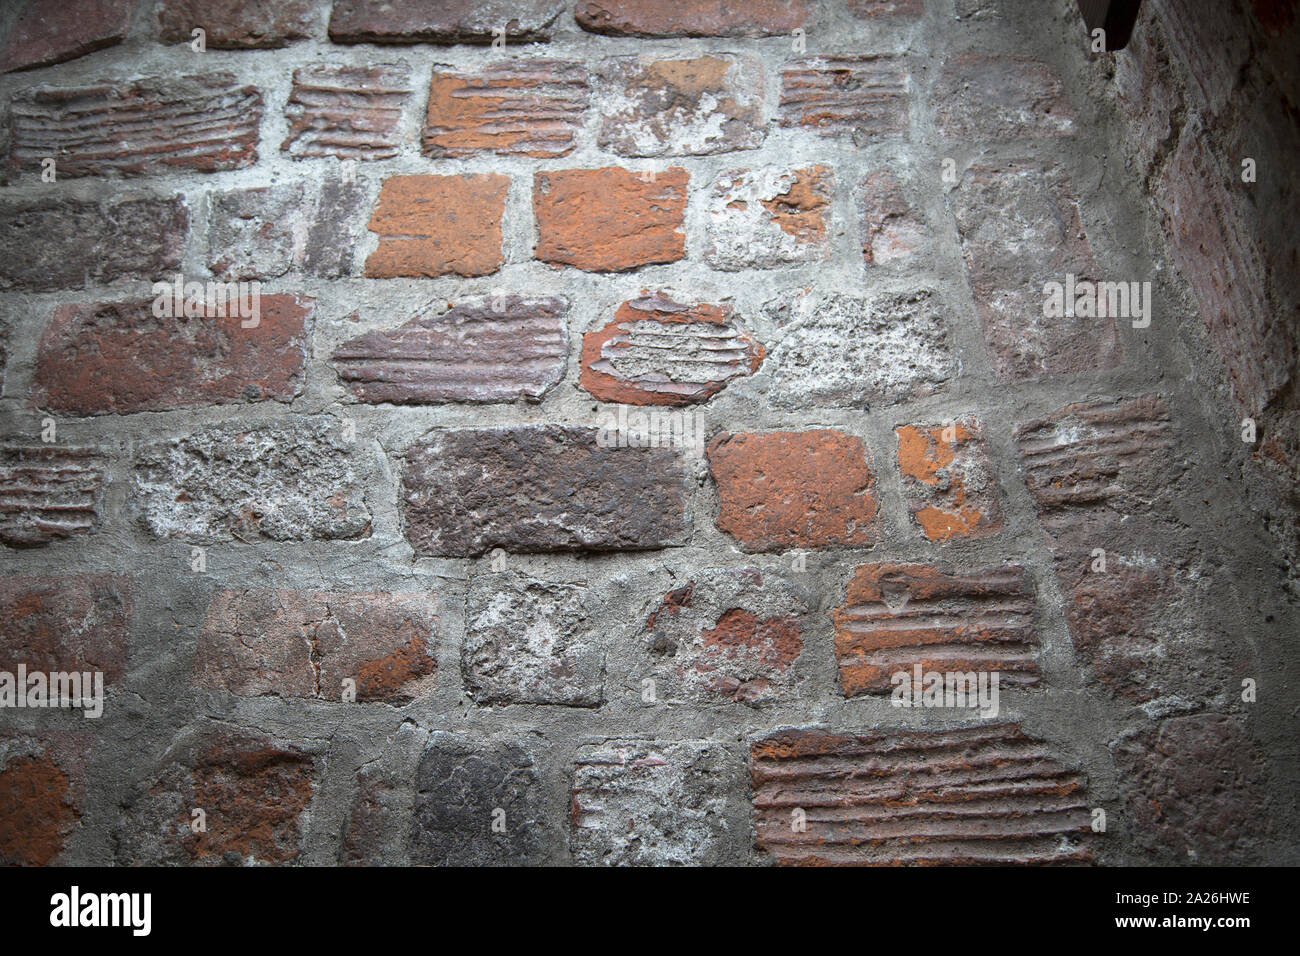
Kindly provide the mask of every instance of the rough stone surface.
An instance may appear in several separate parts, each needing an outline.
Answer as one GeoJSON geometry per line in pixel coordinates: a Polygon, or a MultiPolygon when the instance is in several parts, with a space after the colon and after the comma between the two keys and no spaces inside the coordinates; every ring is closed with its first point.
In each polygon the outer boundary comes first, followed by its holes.
{"type": "Polygon", "coordinates": [[[684,305],[659,292],[622,303],[611,322],[585,335],[581,359],[581,387],[601,401],[638,405],[683,405],[706,401],[723,389],[731,379],[754,373],[762,362],[764,350],[733,316],[729,307],[703,304],[684,305]]]}
{"type": "Polygon", "coordinates": [[[78,58],[91,52],[119,44],[124,40],[135,0],[68,0],[52,5],[39,0],[29,0],[13,26],[0,58],[0,72],[10,72],[46,66],[78,58]]]}
{"type": "Polygon", "coordinates": [[[908,425],[895,428],[898,439],[898,460],[910,512],[927,539],[940,542],[969,537],[980,537],[1000,531],[1003,524],[1000,497],[979,422],[966,419],[942,425],[920,426],[908,425]]]}
{"type": "Polygon", "coordinates": [[[710,231],[706,259],[713,268],[733,271],[823,260],[830,255],[830,209],[834,189],[831,168],[820,165],[806,168],[789,170],[772,167],[724,172],[714,181],[709,198],[710,231]]]}
{"type": "Polygon", "coordinates": [[[918,19],[925,13],[925,0],[848,0],[848,11],[856,17],[871,20],[896,18],[910,20],[918,19]]]}
{"type": "Polygon", "coordinates": [[[575,9],[575,19],[583,29],[596,33],[618,36],[661,37],[705,37],[712,36],[745,37],[783,35],[808,25],[814,13],[814,6],[806,0],[753,0],[742,5],[725,3],[721,0],[580,0],[575,9]]]}
{"type": "Polygon", "coordinates": [[[289,129],[280,148],[295,159],[329,157],[357,161],[385,159],[398,155],[402,144],[401,131],[402,110],[412,91],[410,69],[403,63],[360,66],[315,64],[296,70],[293,75],[293,86],[285,112],[289,129]]]}
{"type": "Polygon", "coordinates": [[[44,866],[66,862],[62,856],[68,839],[77,831],[83,816],[81,806],[85,800],[85,766],[89,749],[94,746],[88,735],[58,731],[34,736],[0,733],[0,866],[44,866]]]}
{"type": "Polygon", "coordinates": [[[1070,136],[1077,132],[1076,120],[1055,70],[1045,62],[1023,57],[990,56],[979,53],[966,53],[948,59],[943,66],[932,101],[940,133],[948,139],[972,142],[999,142],[1019,138],[1070,136]]]}
{"type": "Polygon", "coordinates": [[[909,122],[908,95],[908,74],[901,57],[887,56],[834,57],[797,61],[781,70],[780,126],[810,129],[823,135],[849,137],[855,144],[864,145],[883,138],[895,137],[905,133],[909,122]]]}
{"type": "Polygon", "coordinates": [[[104,492],[109,480],[106,459],[92,448],[57,447],[6,444],[0,446],[0,541],[11,547],[28,547],[48,544],[54,540],[94,533],[101,521],[104,492]]]}
{"type": "Polygon", "coordinates": [[[863,260],[869,265],[889,266],[908,263],[925,254],[930,246],[930,230],[922,215],[910,201],[900,180],[891,170],[874,171],[863,178],[858,187],[858,204],[862,233],[863,260]]]}
{"type": "Polygon", "coordinates": [[[560,0],[444,0],[432,4],[425,0],[392,0],[379,4],[366,0],[335,0],[329,26],[329,38],[337,43],[491,43],[499,30],[505,28],[506,43],[529,43],[549,40],[566,5],[560,0]]]}
{"type": "Polygon", "coordinates": [[[404,852],[408,842],[407,833],[411,817],[409,801],[404,798],[402,782],[379,770],[365,768],[358,775],[357,790],[345,823],[338,863],[345,866],[405,865],[404,852]]]}
{"type": "Polygon", "coordinates": [[[401,276],[432,277],[445,275],[478,276],[493,273],[503,264],[501,224],[510,177],[495,173],[440,176],[428,175],[391,176],[385,180],[368,227],[380,236],[379,245],[366,261],[366,275],[380,279],[401,276]]]}
{"type": "Polygon", "coordinates": [[[256,49],[281,48],[291,42],[311,37],[316,19],[314,0],[277,0],[272,5],[258,0],[164,0],[158,11],[159,39],[165,43],[191,42],[194,28],[203,28],[205,45],[213,49],[256,49]]]}
{"type": "Polygon", "coordinates": [[[0,628],[5,636],[0,652],[0,670],[15,675],[18,664],[25,664],[29,672],[102,672],[106,691],[120,682],[125,672],[135,588],[128,577],[100,574],[88,576],[62,575],[50,577],[7,577],[0,580],[0,628]]]}
{"type": "Polygon", "coordinates": [[[227,281],[277,278],[291,271],[326,276],[351,274],[357,244],[356,221],[363,212],[364,191],[355,181],[350,183],[331,178],[324,181],[319,192],[298,186],[260,187],[221,194],[213,198],[208,231],[209,269],[217,278],[227,281]]]}

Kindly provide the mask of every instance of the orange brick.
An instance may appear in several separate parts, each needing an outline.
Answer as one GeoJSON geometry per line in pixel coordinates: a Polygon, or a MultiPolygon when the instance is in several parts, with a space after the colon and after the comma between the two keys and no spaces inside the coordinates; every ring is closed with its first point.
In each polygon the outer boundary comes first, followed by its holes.
{"type": "Polygon", "coordinates": [[[503,262],[501,225],[510,178],[500,174],[468,174],[448,176],[424,175],[393,176],[385,180],[368,228],[380,236],[379,244],[366,262],[366,275],[380,278],[403,277],[433,277],[446,275],[479,276],[496,272],[503,262]]]}

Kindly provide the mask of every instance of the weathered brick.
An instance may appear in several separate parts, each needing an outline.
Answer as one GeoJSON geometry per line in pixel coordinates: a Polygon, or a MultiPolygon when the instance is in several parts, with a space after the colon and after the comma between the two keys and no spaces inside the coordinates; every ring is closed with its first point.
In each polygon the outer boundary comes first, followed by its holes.
{"type": "Polygon", "coordinates": [[[828,167],[820,165],[805,168],[784,170],[774,167],[722,172],[714,182],[708,198],[709,230],[705,258],[713,268],[733,271],[823,260],[830,255],[829,217],[834,190],[833,175],[828,167]]]}
{"type": "Polygon", "coordinates": [[[426,120],[421,139],[423,154],[434,159],[462,157],[487,152],[543,158],[563,156],[573,151],[582,126],[590,92],[585,67],[577,61],[529,58],[499,61],[473,72],[437,69],[433,72],[426,120]]]}
{"type": "Polygon", "coordinates": [[[221,729],[169,750],[170,757],[148,782],[137,786],[125,801],[113,836],[116,862],[125,865],[195,864],[212,865],[293,864],[299,860],[303,841],[302,816],[317,786],[315,759],[296,746],[279,744],[268,738],[221,729]],[[204,812],[205,829],[196,832],[192,825],[196,808],[204,812]]]}
{"type": "Polygon", "coordinates": [[[47,544],[54,540],[90,533],[99,528],[105,487],[108,483],[107,462],[94,449],[6,444],[0,447],[0,541],[11,547],[26,547],[47,544]]]}
{"type": "Polygon", "coordinates": [[[707,450],[710,472],[717,486],[720,502],[716,526],[737,538],[744,550],[767,551],[835,546],[870,547],[880,536],[874,476],[861,438],[828,428],[804,431],[739,434],[723,433],[711,440],[707,450]]]}
{"type": "Polygon", "coordinates": [[[1033,163],[1009,163],[997,167],[973,165],[949,196],[963,246],[965,261],[984,335],[998,373],[1010,380],[1118,366],[1121,352],[1114,317],[1044,316],[1045,282],[1066,282],[1069,273],[1081,280],[1096,281],[1098,269],[1079,218],[1078,205],[1062,170],[1033,163]]]}
{"type": "Polygon", "coordinates": [[[908,129],[908,73],[903,59],[896,56],[873,56],[820,58],[796,62],[781,71],[782,87],[779,108],[779,122],[782,127],[810,128],[823,135],[833,136],[846,135],[861,146],[884,137],[902,136],[908,129]]]}
{"type": "Polygon", "coordinates": [[[895,263],[912,261],[928,251],[931,239],[931,234],[922,214],[908,199],[898,178],[889,170],[879,170],[864,177],[859,184],[857,200],[862,233],[863,259],[869,265],[891,265],[895,263]]]}
{"type": "Polygon", "coordinates": [[[1034,602],[1023,568],[1014,563],[969,573],[951,573],[928,565],[881,563],[858,566],[846,589],[845,602],[833,612],[836,656],[842,692],[847,698],[867,694],[886,695],[894,691],[893,675],[902,671],[911,678],[918,664],[923,672],[998,673],[1000,684],[1034,684],[1039,680],[1038,638],[1033,625],[1034,602]]]}
{"type": "Polygon", "coordinates": [[[43,577],[0,577],[0,631],[5,635],[0,651],[0,670],[14,675],[18,664],[25,664],[29,672],[102,672],[106,689],[120,682],[126,670],[130,623],[135,594],[131,580],[124,576],[96,574],[43,577]]]}
{"type": "Polygon", "coordinates": [[[294,71],[292,91],[285,111],[289,129],[280,149],[297,160],[324,157],[363,161],[391,158],[399,153],[402,146],[401,121],[404,104],[412,92],[410,69],[406,64],[338,65],[313,64],[294,71]]]}
{"type": "Polygon", "coordinates": [[[480,705],[534,704],[597,707],[604,703],[604,656],[587,589],[576,585],[538,580],[518,572],[505,571],[474,576],[467,591],[465,637],[462,660],[467,692],[480,705]]]}
{"type": "Polygon", "coordinates": [[[798,677],[795,666],[803,649],[811,598],[806,588],[796,584],[788,573],[750,567],[735,569],[701,569],[690,573],[690,580],[666,593],[649,614],[636,638],[642,652],[642,664],[631,686],[643,688],[645,679],[654,679],[656,702],[688,701],[707,704],[734,700],[754,707],[792,697],[798,677]]]}
{"type": "Polygon", "coordinates": [[[68,838],[76,831],[83,814],[86,763],[95,743],[90,734],[51,732],[38,735],[0,734],[0,866],[44,866],[59,863],[68,838]]]}
{"type": "Polygon", "coordinates": [[[336,43],[428,43],[446,44],[467,43],[490,44],[499,29],[505,28],[506,43],[548,42],[566,5],[562,0],[442,0],[434,4],[425,0],[388,0],[380,5],[370,0],[335,0],[329,26],[329,38],[336,43]]]}
{"type": "Polygon", "coordinates": [[[683,405],[706,401],[723,389],[731,379],[754,373],[764,358],[764,349],[735,319],[729,306],[679,304],[660,292],[622,303],[610,323],[583,336],[580,386],[601,401],[638,405],[683,405]]]}
{"type": "Polygon", "coordinates": [[[652,549],[682,543],[687,530],[685,470],[676,453],[666,448],[601,447],[596,429],[571,426],[545,425],[441,431],[430,434],[407,453],[403,479],[403,499],[407,535],[418,554],[458,557],[477,556],[496,548],[525,553],[579,550],[652,549]]]}
{"type": "Polygon", "coordinates": [[[405,865],[404,852],[408,844],[407,831],[411,814],[411,800],[391,775],[367,766],[357,776],[357,788],[345,822],[340,846],[339,863],[345,866],[405,865]]]}
{"type": "Polygon", "coordinates": [[[241,697],[271,696],[343,700],[345,680],[352,680],[356,701],[408,702],[430,690],[435,682],[438,621],[431,599],[422,593],[305,592],[285,589],[223,590],[214,594],[203,623],[194,665],[194,679],[197,686],[221,688],[241,697]]]}
{"type": "Polygon", "coordinates": [[[20,90],[13,95],[10,115],[11,137],[9,163],[11,170],[40,170],[43,158],[54,157],[59,178],[158,175],[176,172],[218,172],[254,165],[264,100],[255,86],[239,86],[232,73],[170,78],[145,78],[124,86],[104,85],[74,88],[39,88],[20,90]]]}
{"type": "Polygon", "coordinates": [[[684,218],[689,174],[679,167],[643,174],[615,167],[599,168],[536,172],[532,202],[538,230],[537,259],[553,264],[570,265],[589,271],[625,271],[649,264],[669,263],[683,258],[685,251],[684,218]]]}
{"type": "Polygon", "coordinates": [[[903,479],[903,492],[913,517],[928,540],[941,542],[958,538],[981,537],[999,532],[1003,526],[1000,498],[980,423],[968,419],[944,425],[919,426],[908,425],[895,428],[898,439],[898,460],[903,479]]]}
{"type": "Polygon", "coordinates": [[[357,243],[354,224],[363,213],[366,192],[358,183],[327,178],[319,193],[296,182],[222,193],[213,198],[208,231],[208,267],[216,277],[226,280],[271,279],[293,270],[329,276],[351,273],[357,243]]]}
{"type": "Polygon", "coordinates": [[[603,118],[598,141],[601,148],[626,156],[643,157],[701,155],[760,147],[766,136],[766,125],[762,112],[764,81],[761,64],[754,58],[723,54],[683,59],[659,59],[651,55],[610,57],[601,64],[601,77],[607,91],[600,110],[603,118]]]}
{"type": "Polygon", "coordinates": [[[50,65],[77,58],[91,52],[118,44],[124,40],[135,0],[64,0],[56,5],[39,0],[30,0],[13,26],[3,52],[0,56],[0,72],[10,72],[50,65]]]}
{"type": "Polygon", "coordinates": [[[956,373],[950,334],[937,296],[927,288],[911,292],[868,299],[845,293],[820,294],[807,290],[793,290],[766,304],[764,311],[779,330],[779,338],[771,347],[767,365],[773,370],[773,381],[767,397],[775,407],[804,409],[808,404],[861,409],[874,402],[892,403],[932,394],[942,388],[956,373]]]}
{"type": "Polygon", "coordinates": [[[235,316],[221,317],[204,307],[202,314],[187,318],[155,318],[151,300],[58,306],[40,340],[33,379],[32,404],[39,408],[81,415],[113,414],[271,400],[288,403],[300,392],[306,356],[306,323],[314,304],[290,295],[262,295],[256,326],[242,327],[253,320],[235,316]]]}
{"type": "Polygon", "coordinates": [[[567,359],[566,316],[568,301],[557,297],[529,298],[513,295],[462,300],[438,315],[414,318],[396,329],[369,332],[345,342],[331,356],[341,379],[359,400],[374,403],[415,404],[459,401],[492,402],[539,400],[563,378],[567,359]]]}
{"type": "Polygon", "coordinates": [[[219,541],[251,537],[282,541],[361,538],[370,534],[371,516],[364,498],[365,482],[358,472],[362,464],[333,418],[288,417],[263,425],[226,424],[202,428],[184,437],[143,445],[135,460],[132,507],[147,530],[155,536],[219,541]]]}
{"type": "Polygon", "coordinates": [[[991,865],[1074,863],[1091,861],[1090,820],[1083,775],[1063,762],[1050,746],[1024,733],[1015,723],[946,730],[897,730],[858,734],[784,730],[752,745],[750,762],[757,846],[783,865],[991,865]]]}
{"type": "Polygon", "coordinates": [[[1077,132],[1075,117],[1055,70],[1045,62],[1029,58],[967,53],[948,58],[942,66],[932,101],[939,133],[947,139],[998,143],[1009,139],[1072,136],[1077,132]]]}
{"type": "Polygon", "coordinates": [[[663,742],[615,740],[582,748],[574,765],[571,804],[570,852],[579,865],[651,866],[682,865],[718,865],[727,847],[729,795],[738,783],[730,754],[718,743],[690,741],[663,742]]]}
{"type": "Polygon", "coordinates": [[[193,29],[204,29],[206,47],[214,49],[263,49],[284,47],[293,41],[309,38],[314,30],[316,0],[277,0],[273,5],[257,0],[164,0],[158,11],[159,39],[164,43],[191,42],[193,29]]]}
{"type": "Polygon", "coordinates": [[[873,20],[881,18],[918,19],[924,14],[925,0],[848,0],[848,10],[856,17],[873,20]]]}
{"type": "Polygon", "coordinates": [[[546,813],[545,793],[532,757],[518,744],[472,741],[435,732],[415,772],[415,813],[410,836],[412,861],[417,864],[459,866],[507,866],[534,865],[544,862],[542,850],[546,813]]]}
{"type": "Polygon", "coordinates": [[[428,175],[393,175],[384,181],[368,228],[379,235],[379,244],[366,260],[366,276],[385,278],[402,276],[435,277],[444,275],[479,276],[496,272],[503,262],[501,225],[510,179],[505,174],[487,173],[442,176],[428,175]]]}
{"type": "Polygon", "coordinates": [[[707,37],[711,36],[750,37],[783,35],[810,24],[815,8],[808,0],[753,0],[744,4],[730,4],[720,0],[580,0],[575,9],[575,19],[583,29],[596,33],[619,36],[658,37],[707,37]]]}
{"type": "Polygon", "coordinates": [[[0,290],[46,291],[80,287],[91,282],[106,283],[122,278],[150,279],[174,273],[179,268],[190,217],[182,197],[166,198],[127,198],[108,204],[62,200],[0,205],[0,290]]]}

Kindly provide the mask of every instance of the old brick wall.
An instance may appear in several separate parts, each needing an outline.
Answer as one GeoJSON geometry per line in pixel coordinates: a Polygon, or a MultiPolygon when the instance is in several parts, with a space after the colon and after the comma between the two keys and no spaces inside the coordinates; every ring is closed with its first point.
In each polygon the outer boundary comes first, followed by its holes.
{"type": "Polygon", "coordinates": [[[976,862],[1295,863],[1297,650],[1294,174],[1295,27],[1291,4],[1147,3],[1129,51],[1097,54],[1068,0],[679,0],[390,0],[82,0],[9,4],[0,16],[0,156],[0,671],[98,671],[108,690],[101,718],[68,709],[0,709],[0,863],[699,864],[976,862]],[[914,669],[998,674],[1000,712],[891,706],[892,675],[914,669]],[[1152,321],[1043,314],[1044,284],[1078,280],[1152,283],[1152,321]],[[257,321],[204,304],[177,318],[157,314],[155,282],[261,282],[257,321]],[[643,448],[613,423],[692,440],[643,448]]]}

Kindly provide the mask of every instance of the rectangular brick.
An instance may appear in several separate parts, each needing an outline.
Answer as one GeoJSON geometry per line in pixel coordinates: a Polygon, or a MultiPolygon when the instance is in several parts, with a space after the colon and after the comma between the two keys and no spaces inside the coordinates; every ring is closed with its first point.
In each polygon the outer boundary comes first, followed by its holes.
{"type": "Polygon", "coordinates": [[[1054,754],[1052,747],[1024,733],[1017,724],[993,724],[963,729],[838,734],[822,731],[786,730],[754,743],[750,765],[758,848],[783,865],[1032,865],[1090,862],[1090,820],[1083,777],[1054,754]],[[805,828],[794,825],[801,816],[805,828]]]}
{"type": "Polygon", "coordinates": [[[102,85],[76,88],[35,88],[15,92],[11,108],[11,138],[9,162],[11,170],[40,170],[43,158],[55,157],[58,178],[159,175],[175,172],[215,172],[249,167],[257,161],[257,144],[263,105],[262,95],[254,85],[239,86],[233,74],[142,79],[125,86],[102,85]]]}
{"type": "Polygon", "coordinates": [[[917,664],[924,672],[999,673],[999,684],[1036,684],[1039,678],[1033,599],[1022,567],[1013,564],[967,573],[950,573],[928,565],[880,563],[859,565],[847,587],[844,604],[834,610],[836,657],[842,691],[847,698],[867,694],[888,695],[894,690],[893,675],[903,671],[911,678],[917,664]]]}
{"type": "Polygon", "coordinates": [[[816,8],[807,0],[750,0],[743,4],[726,3],[722,0],[580,0],[575,10],[575,19],[582,28],[591,32],[617,36],[658,37],[758,37],[790,34],[796,29],[808,26],[816,8]]]}
{"type": "Polygon", "coordinates": [[[897,427],[899,467],[903,478],[903,492],[911,514],[928,540],[941,542],[961,538],[981,537],[999,532],[1003,525],[1000,496],[980,423],[971,418],[946,424],[925,426],[909,425],[897,427]]]}
{"type": "Polygon", "coordinates": [[[922,213],[908,197],[902,182],[891,170],[878,170],[863,177],[858,186],[856,201],[860,218],[863,258],[868,265],[889,265],[913,261],[928,252],[931,240],[931,232],[922,213]]]}
{"type": "Polygon", "coordinates": [[[14,675],[20,663],[30,672],[101,672],[106,690],[120,684],[125,675],[135,587],[129,577],[104,574],[39,577],[25,576],[0,578],[0,670],[14,675]]]}
{"type": "Polygon", "coordinates": [[[238,305],[189,317],[155,318],[152,300],[58,306],[40,340],[34,374],[31,403],[38,408],[81,415],[113,414],[271,400],[288,403],[300,392],[306,357],[306,324],[313,308],[312,302],[289,295],[262,295],[256,327],[243,327],[249,320],[236,315],[217,317],[217,311],[234,312],[238,305]]]}
{"type": "Polygon", "coordinates": [[[496,272],[503,263],[501,226],[510,179],[499,173],[444,175],[402,175],[385,178],[368,228],[379,235],[379,244],[366,261],[365,274],[372,277],[435,277],[444,275],[479,276],[496,272]]]}
{"type": "Polygon", "coordinates": [[[404,64],[375,64],[364,66],[314,64],[294,71],[293,86],[285,112],[289,129],[280,149],[295,159],[334,157],[344,160],[364,161],[390,158],[399,154],[403,145],[401,123],[404,106],[412,92],[410,69],[404,64]]]}
{"type": "Polygon", "coordinates": [[[440,314],[414,318],[398,328],[368,332],[343,343],[331,357],[341,379],[359,400],[372,403],[429,404],[458,401],[477,402],[538,401],[564,377],[568,351],[565,324],[568,302],[558,297],[532,298],[505,295],[462,300],[440,314]]]}
{"type": "Polygon", "coordinates": [[[0,445],[0,540],[11,547],[30,547],[97,530],[100,523],[104,491],[108,481],[107,462],[94,449],[36,446],[0,445]]]}
{"type": "Polygon", "coordinates": [[[432,432],[407,452],[403,477],[403,499],[406,533],[417,554],[456,557],[478,556],[497,547],[520,553],[654,549],[682,543],[687,531],[685,470],[676,453],[666,448],[602,447],[596,429],[572,426],[542,425],[432,432]]]}
{"type": "Polygon", "coordinates": [[[135,0],[63,0],[56,4],[30,0],[11,28],[10,35],[0,56],[0,71],[4,73],[47,66],[77,58],[89,53],[121,43],[125,38],[135,0]]]}
{"type": "Polygon", "coordinates": [[[828,260],[831,250],[831,207],[834,197],[834,177],[829,166],[816,165],[797,169],[773,167],[723,171],[714,181],[708,197],[709,227],[705,259],[715,270],[736,271],[828,260]]]}
{"type": "Polygon", "coordinates": [[[370,201],[365,186],[354,179],[350,182],[331,177],[324,180],[319,191],[301,183],[286,182],[216,194],[211,199],[207,234],[208,246],[207,266],[214,276],[226,281],[276,278],[294,270],[327,277],[352,274],[362,220],[370,201]]]}
{"type": "Polygon", "coordinates": [[[856,144],[865,145],[880,138],[902,135],[908,130],[908,72],[903,58],[889,55],[821,58],[796,62],[783,70],[779,114],[780,125],[784,127],[809,128],[823,135],[842,135],[850,137],[856,144]]]}
{"type": "Polygon", "coordinates": [[[580,62],[552,59],[532,58],[500,61],[474,72],[435,68],[421,140],[423,154],[433,159],[462,157],[487,152],[543,158],[562,156],[572,152],[582,126],[589,96],[586,70],[580,62]]]}
{"type": "Polygon", "coordinates": [[[1030,58],[966,53],[949,58],[943,63],[932,100],[939,132],[945,138],[967,142],[999,143],[1010,139],[1073,136],[1077,131],[1074,111],[1065,95],[1060,79],[1048,63],[1030,58]]]}
{"type": "Polygon", "coordinates": [[[164,43],[190,43],[194,28],[203,28],[206,48],[215,49],[261,49],[282,48],[291,42],[310,38],[316,21],[317,0],[276,0],[273,4],[260,0],[163,0],[157,14],[160,41],[164,43]]]}
{"type": "Polygon", "coordinates": [[[426,0],[388,0],[381,4],[368,0],[335,0],[329,26],[329,38],[336,43],[425,43],[448,44],[467,43],[490,44],[499,29],[506,28],[506,43],[548,42],[566,6],[563,0],[440,0],[434,4],[426,0]]]}

